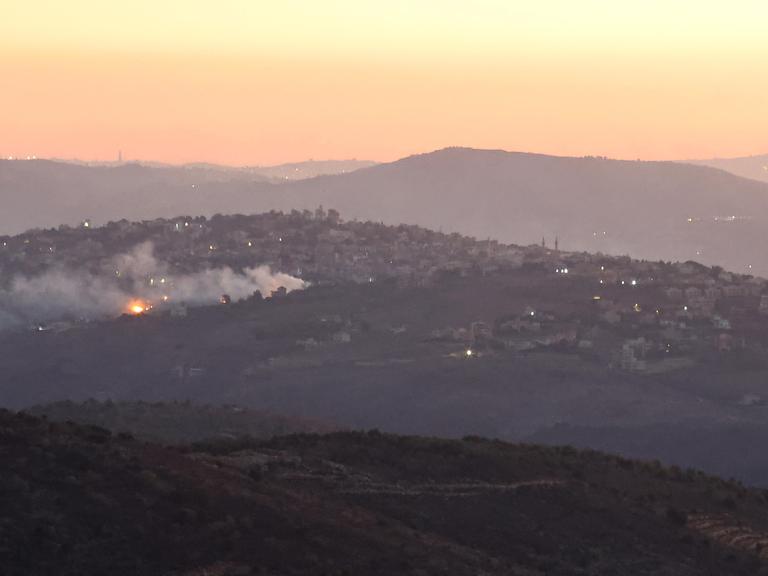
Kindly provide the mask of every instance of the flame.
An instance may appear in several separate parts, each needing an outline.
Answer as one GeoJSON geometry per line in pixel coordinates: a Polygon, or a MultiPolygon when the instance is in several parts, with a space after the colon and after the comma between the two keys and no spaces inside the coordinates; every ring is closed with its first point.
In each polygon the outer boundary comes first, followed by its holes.
{"type": "Polygon", "coordinates": [[[133,300],[128,303],[126,312],[133,315],[139,315],[144,313],[151,309],[152,306],[148,303],[144,301],[140,300],[133,300]]]}

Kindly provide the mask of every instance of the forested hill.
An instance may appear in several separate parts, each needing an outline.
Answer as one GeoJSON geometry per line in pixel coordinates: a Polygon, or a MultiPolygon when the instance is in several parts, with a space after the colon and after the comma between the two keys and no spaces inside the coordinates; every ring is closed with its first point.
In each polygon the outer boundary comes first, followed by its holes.
{"type": "Polygon", "coordinates": [[[0,481],[0,564],[7,576],[111,574],[115,575],[356,574],[526,575],[625,574],[641,575],[762,574],[768,533],[768,507],[763,493],[696,473],[575,450],[508,444],[471,438],[454,441],[360,433],[285,437],[266,442],[217,442],[190,449],[164,448],[94,427],[51,423],[28,415],[0,412],[0,456],[4,465],[0,481]]]}

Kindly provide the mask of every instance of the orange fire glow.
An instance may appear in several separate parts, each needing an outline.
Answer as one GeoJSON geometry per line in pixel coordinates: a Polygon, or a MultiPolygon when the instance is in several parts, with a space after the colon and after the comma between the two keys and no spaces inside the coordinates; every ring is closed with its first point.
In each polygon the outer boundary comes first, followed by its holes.
{"type": "Polygon", "coordinates": [[[139,315],[144,313],[150,310],[152,306],[148,303],[144,301],[140,300],[133,300],[128,303],[126,312],[133,315],[139,315]]]}

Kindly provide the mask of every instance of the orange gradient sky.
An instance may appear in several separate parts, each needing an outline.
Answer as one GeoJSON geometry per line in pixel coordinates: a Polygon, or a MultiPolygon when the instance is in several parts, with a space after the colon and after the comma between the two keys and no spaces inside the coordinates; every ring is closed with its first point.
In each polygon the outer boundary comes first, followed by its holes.
{"type": "Polygon", "coordinates": [[[733,0],[729,2],[682,0],[609,1],[421,0],[328,0],[110,1],[72,0],[0,1],[0,151],[4,155],[113,160],[121,149],[125,157],[172,162],[205,161],[233,164],[267,164],[307,159],[352,158],[384,160],[453,145],[577,155],[603,155],[622,158],[670,159],[768,153],[768,2],[733,0]]]}

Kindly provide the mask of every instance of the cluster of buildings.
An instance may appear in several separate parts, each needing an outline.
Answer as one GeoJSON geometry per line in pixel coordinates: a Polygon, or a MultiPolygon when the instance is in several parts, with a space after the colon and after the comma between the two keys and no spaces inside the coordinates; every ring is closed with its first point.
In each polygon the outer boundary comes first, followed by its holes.
{"type": "Polygon", "coordinates": [[[512,350],[518,352],[545,350],[577,354],[627,372],[660,372],[682,368],[719,354],[741,351],[761,355],[768,351],[768,283],[765,279],[731,273],[716,267],[707,267],[694,262],[677,263],[638,261],[625,257],[560,252],[539,247],[527,247],[522,266],[544,272],[535,279],[542,292],[549,291],[550,296],[543,298],[542,309],[520,305],[516,314],[476,321],[466,326],[438,328],[429,335],[436,341],[460,342],[477,357],[482,350],[512,350]],[[561,298],[550,288],[562,282],[561,298]],[[559,306],[558,312],[550,309],[556,301],[559,306]]]}
{"type": "MultiPolygon", "coordinates": [[[[599,254],[565,252],[542,245],[518,246],[433,231],[416,226],[342,220],[338,212],[321,208],[314,210],[206,217],[184,217],[137,222],[117,221],[96,228],[86,219],[81,226],[31,231],[15,237],[0,237],[0,278],[9,279],[16,274],[32,275],[55,266],[94,270],[103,269],[104,263],[144,242],[152,242],[155,256],[182,274],[222,266],[238,269],[265,264],[316,284],[349,282],[364,283],[395,279],[402,286],[437,286],[444,274],[475,278],[518,271],[553,289],[552,301],[578,296],[577,301],[556,311],[522,306],[518,314],[479,320],[467,326],[435,328],[429,337],[436,341],[462,342],[469,350],[488,348],[527,351],[544,348],[569,350],[603,360],[620,369],[640,372],[675,367],[714,350],[723,353],[740,349],[768,350],[768,283],[764,279],[740,275],[690,262],[678,263],[641,261],[599,254]],[[564,284],[559,298],[558,282],[564,284]]],[[[333,341],[349,342],[349,334],[340,330],[333,341]]],[[[304,346],[309,350],[317,343],[307,340],[304,346]]]]}
{"type": "Polygon", "coordinates": [[[342,221],[337,211],[320,208],[314,211],[273,212],[249,216],[240,215],[165,219],[139,222],[117,221],[95,228],[87,219],[78,227],[61,226],[57,229],[31,231],[18,236],[0,238],[0,270],[5,276],[16,273],[31,274],[54,265],[95,269],[114,256],[128,252],[142,242],[152,242],[156,256],[180,272],[192,272],[207,267],[228,266],[234,268],[266,264],[276,270],[314,281],[341,281],[370,282],[385,278],[396,278],[424,282],[438,272],[446,270],[489,273],[501,266],[520,266],[525,258],[525,249],[489,241],[480,241],[457,234],[445,234],[414,226],[387,226],[375,222],[342,221]]]}

